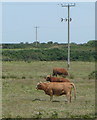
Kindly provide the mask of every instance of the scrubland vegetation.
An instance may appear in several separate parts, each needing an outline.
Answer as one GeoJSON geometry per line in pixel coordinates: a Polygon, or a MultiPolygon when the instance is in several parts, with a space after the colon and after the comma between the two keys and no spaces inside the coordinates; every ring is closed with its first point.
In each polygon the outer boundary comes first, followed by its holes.
{"type": "MultiPolygon", "coordinates": [[[[2,56],[3,54],[2,60],[5,61],[23,61],[30,62],[34,60],[41,61],[54,61],[67,60],[67,44],[62,44],[50,42],[46,43],[37,43],[37,45],[36,47],[36,43],[28,43],[12,44],[3,44],[2,47],[3,48],[2,51],[2,56]]],[[[93,61],[97,60],[97,55],[95,50],[96,48],[97,42],[93,40],[94,41],[90,41],[86,43],[82,44],[71,43],[71,54],[70,52],[71,56],[71,61],[93,61]]]]}

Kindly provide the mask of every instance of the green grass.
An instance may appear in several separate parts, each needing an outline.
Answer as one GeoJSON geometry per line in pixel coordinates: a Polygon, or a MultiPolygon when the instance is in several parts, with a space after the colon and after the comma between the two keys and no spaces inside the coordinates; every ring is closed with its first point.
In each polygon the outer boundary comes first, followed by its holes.
{"type": "Polygon", "coordinates": [[[39,61],[34,61],[30,63],[22,62],[3,62],[2,77],[3,75],[2,84],[3,84],[2,97],[3,114],[3,118],[94,118],[95,116],[95,80],[93,79],[88,80],[88,75],[93,71],[95,70],[95,63],[91,62],[71,62],[71,68],[68,72],[73,76],[70,80],[75,83],[77,91],[77,98],[75,102],[74,98],[73,93],[72,91],[72,103],[66,103],[66,96],[54,97],[53,102],[49,101],[49,99],[50,99],[48,95],[45,95],[43,91],[36,90],[36,86],[39,81],[45,82],[45,81],[44,77],[49,74],[52,74],[52,71],[53,67],[62,67],[66,68],[66,62],[62,61],[59,62],[55,61],[51,62],[39,61]]]}

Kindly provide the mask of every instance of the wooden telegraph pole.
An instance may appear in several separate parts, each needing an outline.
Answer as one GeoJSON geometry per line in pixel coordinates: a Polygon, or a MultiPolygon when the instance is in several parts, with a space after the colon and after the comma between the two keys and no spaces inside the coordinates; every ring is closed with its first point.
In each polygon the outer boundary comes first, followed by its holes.
{"type": "Polygon", "coordinates": [[[61,19],[61,23],[63,20],[68,21],[68,57],[67,64],[67,68],[70,69],[70,23],[72,19],[70,17],[70,7],[74,7],[75,5],[75,3],[72,3],[68,4],[64,4],[66,5],[61,4],[62,7],[67,7],[68,9],[68,18],[63,19],[62,17],[61,19]]]}
{"type": "Polygon", "coordinates": [[[37,26],[35,27],[36,31],[35,30],[36,37],[36,48],[37,46],[38,39],[37,38],[38,38],[37,35],[38,37],[37,30],[39,27],[37,26]]]}

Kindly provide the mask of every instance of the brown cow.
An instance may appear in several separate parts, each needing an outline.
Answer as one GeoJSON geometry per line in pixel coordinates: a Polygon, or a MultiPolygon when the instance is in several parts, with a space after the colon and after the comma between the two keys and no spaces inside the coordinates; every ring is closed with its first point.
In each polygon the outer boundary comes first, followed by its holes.
{"type": "Polygon", "coordinates": [[[68,74],[67,70],[63,68],[53,68],[53,75],[52,73],[53,77],[55,74],[55,76],[59,75],[63,75],[67,76],[68,74]]]}
{"type": "Polygon", "coordinates": [[[42,83],[38,83],[36,89],[43,90],[44,90],[45,93],[50,96],[50,102],[53,98],[53,95],[59,96],[64,95],[68,96],[67,97],[68,102],[71,102],[71,92],[73,87],[74,89],[74,96],[76,99],[76,89],[74,84],[69,82],[46,82],[42,83]]]}
{"type": "Polygon", "coordinates": [[[46,81],[55,82],[69,82],[71,81],[65,78],[55,77],[50,76],[52,75],[48,75],[47,74],[46,81]]]}

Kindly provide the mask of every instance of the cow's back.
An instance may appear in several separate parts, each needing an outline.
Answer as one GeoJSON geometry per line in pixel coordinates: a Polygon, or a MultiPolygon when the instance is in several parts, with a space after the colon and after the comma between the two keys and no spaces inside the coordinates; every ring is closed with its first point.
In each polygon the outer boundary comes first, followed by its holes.
{"type": "Polygon", "coordinates": [[[57,74],[62,75],[60,74],[68,75],[68,73],[66,69],[62,68],[54,68],[53,71],[54,74],[57,74]]]}
{"type": "Polygon", "coordinates": [[[67,78],[55,77],[51,77],[51,82],[70,82],[70,80],[66,79],[67,78]]]}
{"type": "Polygon", "coordinates": [[[71,84],[67,82],[50,82],[48,85],[47,89],[49,90],[47,91],[51,91],[52,89],[53,95],[58,95],[56,96],[62,95],[67,93],[67,91],[69,91],[71,87],[71,84]]]}

